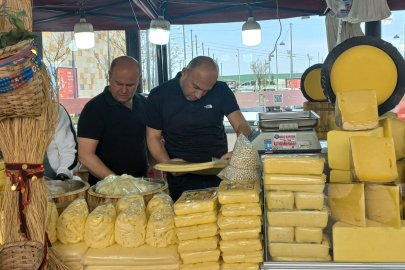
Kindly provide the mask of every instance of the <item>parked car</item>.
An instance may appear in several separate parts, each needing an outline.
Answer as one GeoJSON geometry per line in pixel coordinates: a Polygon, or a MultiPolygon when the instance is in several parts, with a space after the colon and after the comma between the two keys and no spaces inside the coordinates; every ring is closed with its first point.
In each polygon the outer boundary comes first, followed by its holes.
{"type": "Polygon", "coordinates": [[[240,93],[247,92],[254,92],[254,89],[250,88],[243,88],[245,89],[241,89],[237,92],[242,92],[240,93]]]}
{"type": "Polygon", "coordinates": [[[264,90],[265,91],[276,91],[276,88],[265,87],[264,90]]]}

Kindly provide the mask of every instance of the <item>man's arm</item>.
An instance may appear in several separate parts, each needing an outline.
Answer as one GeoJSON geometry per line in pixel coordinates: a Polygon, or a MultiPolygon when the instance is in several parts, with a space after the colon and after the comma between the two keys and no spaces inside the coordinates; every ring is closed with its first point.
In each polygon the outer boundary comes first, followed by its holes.
{"type": "Polygon", "coordinates": [[[150,154],[156,163],[164,163],[170,160],[170,159],[166,150],[161,140],[161,136],[162,132],[161,130],[157,130],[149,127],[147,127],[147,143],[150,154]]]}
{"type": "Polygon", "coordinates": [[[228,115],[227,117],[238,137],[240,134],[244,134],[247,138],[251,133],[251,128],[247,121],[245,119],[241,112],[238,110],[237,110],[228,115]]]}
{"type": "Polygon", "coordinates": [[[98,144],[98,140],[83,138],[78,138],[79,150],[79,161],[88,168],[89,172],[96,177],[101,180],[111,174],[116,174],[108,168],[99,158],[95,153],[98,144]]]}
{"type": "Polygon", "coordinates": [[[154,173],[154,177],[157,179],[164,179],[163,172],[155,169],[154,166],[159,163],[155,159],[151,154],[149,150],[147,151],[148,157],[148,162],[150,166],[151,166],[154,173]]]}

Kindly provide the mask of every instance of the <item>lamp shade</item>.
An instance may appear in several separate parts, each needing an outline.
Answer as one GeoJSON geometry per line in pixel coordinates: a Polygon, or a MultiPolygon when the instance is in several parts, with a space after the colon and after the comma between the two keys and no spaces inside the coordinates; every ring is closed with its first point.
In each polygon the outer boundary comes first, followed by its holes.
{"type": "Polygon", "coordinates": [[[259,24],[255,21],[253,17],[248,17],[248,20],[243,24],[242,29],[242,41],[244,45],[249,46],[255,46],[261,43],[261,28],[259,24]]]}
{"type": "Polygon", "coordinates": [[[163,16],[159,16],[157,19],[153,19],[151,22],[149,32],[149,41],[152,43],[159,45],[164,45],[168,43],[169,42],[170,32],[170,25],[169,21],[165,20],[163,16]]]}
{"type": "Polygon", "coordinates": [[[74,33],[76,45],[77,48],[84,49],[88,49],[93,48],[95,43],[94,38],[94,32],[93,27],[91,23],[86,22],[85,18],[81,18],[79,23],[75,24],[74,29],[74,33]]]}

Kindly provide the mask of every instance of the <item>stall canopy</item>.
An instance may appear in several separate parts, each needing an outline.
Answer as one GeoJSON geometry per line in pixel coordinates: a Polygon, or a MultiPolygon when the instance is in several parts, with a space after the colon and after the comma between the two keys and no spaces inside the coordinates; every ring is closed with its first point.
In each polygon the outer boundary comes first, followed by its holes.
{"type": "MultiPolygon", "coordinates": [[[[84,14],[87,21],[93,24],[95,30],[136,30],[140,29],[144,30],[149,28],[150,20],[163,13],[172,24],[192,24],[238,22],[246,21],[248,14],[248,9],[252,9],[255,20],[264,20],[277,19],[276,0],[260,0],[252,1],[230,0],[166,0],[162,1],[156,0],[84,0],[80,1],[74,0],[33,0],[33,11],[34,31],[72,31],[74,24],[79,21],[80,9],[84,14]]],[[[317,15],[322,15],[326,8],[325,0],[278,0],[279,8],[279,15],[280,19],[295,17],[317,15]]],[[[391,10],[405,10],[405,0],[387,0],[391,10]]]]}

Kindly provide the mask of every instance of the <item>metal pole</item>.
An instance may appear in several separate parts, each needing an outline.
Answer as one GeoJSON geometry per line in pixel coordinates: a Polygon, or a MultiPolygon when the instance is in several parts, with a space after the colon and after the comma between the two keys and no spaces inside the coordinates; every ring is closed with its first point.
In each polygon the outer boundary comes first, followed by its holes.
{"type": "Polygon", "coordinates": [[[185,32],[185,28],[183,24],[183,43],[184,59],[184,66],[186,66],[186,47],[185,32]]]}
{"type": "Polygon", "coordinates": [[[198,48],[197,35],[195,35],[195,39],[196,51],[196,58],[198,55],[198,48]]]}
{"type": "Polygon", "coordinates": [[[147,78],[148,92],[150,92],[151,88],[151,79],[150,72],[151,74],[150,63],[150,58],[151,58],[149,49],[150,49],[149,35],[149,31],[146,31],[146,44],[147,48],[146,49],[147,67],[147,78]]]}
{"type": "MultiPolygon", "coordinates": [[[[76,79],[75,61],[74,54],[74,50],[71,50],[72,56],[72,65],[73,85],[74,95],[74,99],[78,98],[77,97],[77,94],[76,79]]],[[[73,32],[71,32],[71,40],[75,39],[73,37],[73,32]]],[[[55,79],[57,79],[56,77],[55,79]]]]}
{"type": "Polygon", "coordinates": [[[208,57],[210,57],[210,51],[208,47],[208,57]]]}
{"type": "Polygon", "coordinates": [[[290,73],[291,81],[291,90],[293,90],[293,52],[292,35],[292,23],[290,23],[290,59],[291,75],[290,73]]]}
{"type": "Polygon", "coordinates": [[[320,56],[318,51],[318,63],[320,63],[320,62],[319,59],[320,61],[320,56]]]}
{"type": "Polygon", "coordinates": [[[157,70],[158,83],[159,85],[162,84],[164,82],[163,67],[163,62],[162,49],[162,45],[156,45],[156,52],[157,70]]]}
{"type": "Polygon", "coordinates": [[[203,41],[202,43],[202,50],[203,56],[205,56],[204,45],[203,41]]]}
{"type": "Polygon", "coordinates": [[[169,60],[168,67],[168,79],[171,79],[172,77],[172,72],[171,57],[171,43],[169,38],[168,49],[168,59],[169,57],[168,62],[169,60]]]}
{"type": "Polygon", "coordinates": [[[168,80],[168,60],[167,53],[168,55],[167,49],[167,45],[163,45],[161,46],[162,52],[162,62],[163,70],[162,68],[163,74],[163,82],[169,81],[168,80]]]}
{"type": "Polygon", "coordinates": [[[276,44],[276,89],[278,92],[278,51],[277,47],[278,49],[278,44],[276,44]]]}
{"type": "Polygon", "coordinates": [[[192,31],[194,30],[190,30],[191,34],[191,46],[192,60],[194,58],[193,45],[193,40],[192,31]]]}
{"type": "Polygon", "coordinates": [[[179,60],[179,69],[181,72],[182,68],[182,60],[179,60]]]}
{"type": "Polygon", "coordinates": [[[111,62],[110,49],[110,44],[109,31],[107,31],[107,35],[108,49],[108,66],[110,67],[111,62]]]}
{"type": "Polygon", "coordinates": [[[222,63],[220,64],[221,70],[221,82],[222,80],[222,63]]]}
{"type": "Polygon", "coordinates": [[[240,62],[239,53],[239,49],[237,49],[238,55],[237,54],[238,58],[238,65],[239,79],[238,77],[239,83],[239,89],[240,87],[240,62]]]}

